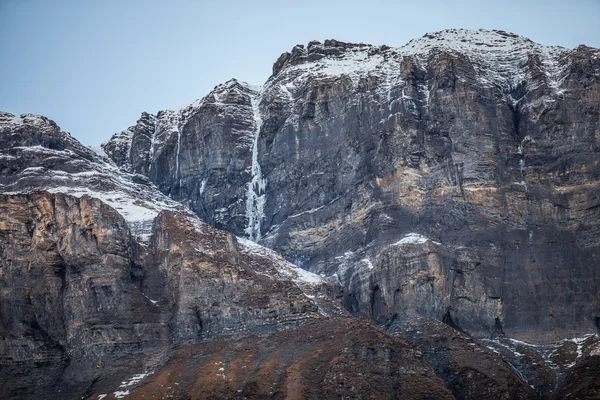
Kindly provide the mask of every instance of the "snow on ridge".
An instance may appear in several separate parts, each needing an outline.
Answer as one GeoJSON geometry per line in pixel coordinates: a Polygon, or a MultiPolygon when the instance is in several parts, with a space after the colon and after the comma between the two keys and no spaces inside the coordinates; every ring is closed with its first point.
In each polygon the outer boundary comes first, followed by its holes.
{"type": "Polygon", "coordinates": [[[397,49],[406,54],[415,54],[427,51],[433,48],[449,49],[467,53],[475,51],[482,52],[514,51],[523,48],[532,49],[541,47],[567,50],[559,46],[547,46],[536,43],[526,37],[512,33],[498,30],[487,30],[481,29],[477,30],[463,29],[448,29],[440,31],[426,34],[420,38],[413,39],[403,46],[397,49]]]}
{"type": "Polygon", "coordinates": [[[521,345],[529,347],[539,347],[558,346],[567,342],[572,342],[578,345],[583,343],[590,338],[598,334],[587,334],[583,336],[563,339],[551,344],[547,345],[542,345],[534,344],[526,342],[512,338],[505,338],[509,341],[518,345],[521,345]]]}
{"type": "Polygon", "coordinates": [[[557,372],[561,370],[569,369],[575,366],[582,357],[584,344],[587,340],[599,336],[592,333],[583,336],[563,339],[552,343],[544,344],[533,344],[512,338],[478,339],[487,347],[498,354],[498,350],[493,346],[499,346],[508,349],[518,358],[526,356],[517,350],[518,345],[535,350],[542,358],[547,365],[557,372]],[[561,367],[553,361],[553,357],[557,351],[565,344],[570,342],[577,345],[575,359],[570,363],[561,367]]]}
{"type": "Polygon", "coordinates": [[[50,131],[58,129],[57,125],[51,120],[43,116],[35,114],[28,113],[17,115],[2,111],[0,111],[0,128],[7,127],[12,129],[20,125],[31,125],[36,127],[42,131],[50,131]]]}
{"type": "Polygon", "coordinates": [[[440,245],[440,243],[438,242],[432,241],[428,238],[420,234],[416,233],[409,233],[402,238],[402,239],[392,245],[398,246],[396,245],[417,244],[423,244],[429,241],[433,242],[432,243],[440,245]]]}
{"type": "Polygon", "coordinates": [[[40,145],[26,146],[16,146],[4,150],[17,153],[8,157],[0,151],[0,158],[12,160],[17,160],[27,154],[35,153],[37,157],[31,159],[40,161],[9,176],[10,180],[5,184],[0,185],[0,193],[9,194],[29,193],[37,191],[47,191],[51,193],[62,193],[76,197],[87,196],[98,199],[114,209],[123,216],[133,235],[142,240],[147,240],[151,234],[154,218],[163,210],[184,210],[183,206],[164,195],[153,185],[138,184],[133,181],[133,175],[123,172],[106,158],[96,155],[93,149],[81,146],[74,138],[74,147],[61,150],[55,150],[40,145]],[[62,160],[51,170],[44,166],[47,159],[62,160]],[[76,172],[70,172],[76,166],[76,172]],[[63,164],[66,169],[62,169],[63,164]]]}
{"type": "MultiPolygon", "coordinates": [[[[212,91],[202,98],[177,108],[171,108],[158,111],[156,114],[146,113],[142,113],[153,125],[150,139],[151,143],[149,154],[151,162],[149,168],[152,169],[152,165],[157,155],[161,153],[163,148],[164,143],[168,142],[174,135],[178,135],[177,140],[178,146],[180,149],[181,133],[183,128],[192,117],[203,107],[207,105],[214,105],[227,108],[238,108],[238,104],[225,102],[223,101],[228,92],[233,91],[238,93],[242,92],[247,95],[252,95],[261,90],[262,86],[252,85],[245,82],[234,79],[230,80],[216,86],[212,91]]],[[[123,149],[126,148],[126,159],[124,167],[125,170],[135,172],[131,170],[132,157],[131,150],[135,127],[135,125],[114,134],[109,140],[100,146],[104,149],[110,142],[115,147],[123,149]]],[[[179,177],[179,172],[177,168],[174,177],[176,181],[179,177]]]]}
{"type": "Polygon", "coordinates": [[[289,279],[298,284],[302,285],[317,286],[325,283],[325,280],[320,276],[298,267],[292,264],[286,260],[280,255],[274,251],[245,238],[238,237],[237,240],[242,246],[244,251],[248,253],[253,253],[260,256],[270,258],[278,268],[278,271],[283,278],[289,279]]]}
{"type": "MultiPolygon", "coordinates": [[[[284,82],[270,78],[264,86],[252,85],[236,79],[231,79],[217,86],[203,98],[181,107],[159,111],[156,115],[157,125],[153,138],[151,153],[159,151],[160,145],[176,132],[180,131],[190,117],[205,104],[212,104],[226,107],[236,107],[237,105],[223,102],[224,94],[229,91],[244,91],[259,92],[263,89],[275,88],[286,98],[293,102],[293,91],[312,75],[329,76],[348,76],[355,85],[360,78],[372,74],[382,75],[381,90],[385,91],[391,100],[391,87],[405,84],[398,77],[399,67],[404,56],[413,56],[419,64],[426,61],[432,50],[437,49],[463,53],[478,64],[481,83],[494,86],[498,85],[509,92],[528,78],[526,67],[528,54],[534,53],[538,55],[549,85],[555,93],[560,94],[560,84],[564,74],[559,59],[570,50],[559,46],[547,46],[536,43],[523,36],[498,30],[447,29],[442,31],[426,34],[422,37],[414,39],[400,47],[376,46],[360,44],[337,48],[342,52],[335,55],[327,55],[310,61],[306,60],[286,65],[278,75],[284,76],[284,82]],[[158,139],[157,134],[162,131],[170,134],[158,139]],[[395,77],[397,82],[392,82],[391,77],[395,77]]],[[[130,146],[132,135],[127,129],[114,135],[109,141],[130,146]]],[[[424,96],[428,104],[429,91],[427,87],[422,87],[424,96]]],[[[314,44],[315,48],[326,48],[324,44],[314,44]]],[[[307,49],[301,48],[301,52],[308,53],[307,49]]]]}
{"type": "MultiPolygon", "coordinates": [[[[561,61],[563,56],[572,50],[557,46],[547,46],[536,43],[525,37],[503,31],[489,30],[451,29],[427,34],[420,38],[414,39],[401,47],[341,44],[336,51],[327,50],[332,45],[312,44],[309,49],[295,47],[291,60],[274,76],[269,79],[267,86],[279,87],[279,91],[283,93],[289,92],[290,86],[301,87],[311,76],[329,76],[334,77],[347,76],[356,86],[361,78],[374,75],[378,78],[376,90],[387,94],[388,102],[391,102],[391,88],[405,87],[406,83],[399,79],[399,73],[404,57],[410,56],[422,69],[427,61],[441,51],[460,53],[466,56],[473,64],[478,73],[479,83],[486,86],[496,87],[505,92],[509,92],[530,79],[531,75],[528,59],[533,53],[540,61],[539,67],[546,76],[546,82],[555,94],[560,94],[560,85],[564,75],[564,66],[561,61]]],[[[429,89],[424,85],[419,91],[423,92],[424,101],[429,105],[429,89]]]]}
{"type": "MultiPolygon", "coordinates": [[[[176,211],[183,206],[163,196],[145,196],[140,193],[131,193],[124,191],[110,190],[112,191],[100,191],[81,186],[77,187],[67,186],[61,186],[41,185],[34,190],[43,190],[52,193],[62,193],[79,198],[86,196],[97,199],[101,201],[117,211],[126,221],[131,231],[132,235],[143,241],[149,240],[152,230],[154,220],[159,213],[164,210],[176,211]]],[[[6,194],[27,193],[33,190],[25,190],[14,192],[3,192],[6,194]]]]}

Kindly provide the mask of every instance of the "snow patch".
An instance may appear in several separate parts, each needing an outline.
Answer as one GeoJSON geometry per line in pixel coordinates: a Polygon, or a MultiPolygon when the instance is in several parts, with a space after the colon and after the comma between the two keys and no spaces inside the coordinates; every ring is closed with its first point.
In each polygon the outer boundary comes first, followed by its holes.
{"type": "Polygon", "coordinates": [[[369,270],[375,269],[374,268],[374,267],[370,260],[369,260],[365,258],[366,259],[362,259],[361,262],[365,264],[369,270]]]}
{"type": "Polygon", "coordinates": [[[104,157],[108,158],[108,156],[104,150],[101,146],[88,146],[93,152],[102,157],[104,157]]]}
{"type": "MultiPolygon", "coordinates": [[[[423,244],[431,240],[426,237],[422,235],[415,233],[410,233],[406,235],[402,238],[402,239],[395,243],[393,244],[396,245],[417,244],[423,244]]],[[[438,242],[434,242],[432,243],[439,244],[438,242]]]]}
{"type": "Polygon", "coordinates": [[[135,375],[127,380],[123,381],[120,386],[124,388],[127,387],[140,383],[142,380],[151,375],[151,373],[146,372],[139,374],[135,375]]]}
{"type": "Polygon", "coordinates": [[[258,254],[263,257],[267,257],[275,261],[274,263],[278,268],[278,272],[281,278],[288,279],[299,284],[306,284],[312,286],[319,285],[325,283],[324,279],[318,275],[310,272],[298,267],[282,258],[280,255],[273,251],[257,244],[250,240],[242,238],[237,238],[238,242],[243,246],[246,252],[258,254]]]}

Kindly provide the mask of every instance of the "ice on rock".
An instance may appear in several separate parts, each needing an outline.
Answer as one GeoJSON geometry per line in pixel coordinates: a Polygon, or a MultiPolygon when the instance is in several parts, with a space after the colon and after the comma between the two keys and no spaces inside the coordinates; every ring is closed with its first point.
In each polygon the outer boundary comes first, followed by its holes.
{"type": "Polygon", "coordinates": [[[265,193],[266,179],[262,177],[261,168],[258,159],[258,144],[260,132],[262,125],[262,119],[260,111],[260,87],[251,98],[254,123],[255,126],[252,149],[251,172],[251,178],[248,184],[246,203],[246,216],[248,223],[245,232],[249,239],[257,243],[261,238],[261,223],[264,217],[264,210],[266,199],[265,193]]]}

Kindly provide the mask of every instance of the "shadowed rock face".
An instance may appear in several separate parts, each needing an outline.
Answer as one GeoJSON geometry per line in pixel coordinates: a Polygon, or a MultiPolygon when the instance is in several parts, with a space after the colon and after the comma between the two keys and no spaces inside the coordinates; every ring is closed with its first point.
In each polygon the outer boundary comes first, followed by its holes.
{"type": "Polygon", "coordinates": [[[482,345],[472,338],[435,319],[427,318],[416,318],[399,324],[395,322],[391,328],[394,335],[416,344],[423,351],[423,356],[451,391],[456,399],[532,399],[537,398],[534,392],[522,379],[515,370],[492,351],[482,345]]]}
{"type": "Polygon", "coordinates": [[[582,374],[581,371],[587,371],[587,365],[590,360],[589,356],[598,353],[594,349],[600,339],[598,335],[589,334],[582,337],[566,339],[551,344],[537,345],[524,342],[509,338],[499,338],[491,340],[482,340],[483,343],[519,372],[521,377],[535,390],[540,398],[555,398],[558,389],[564,393],[576,388],[580,390],[587,390],[590,385],[587,372],[582,374]]]}
{"type": "Polygon", "coordinates": [[[150,304],[131,283],[130,274],[134,250],[127,225],[118,213],[98,200],[86,197],[79,199],[61,194],[53,195],[41,192],[28,195],[0,196],[0,286],[0,310],[1,364],[0,374],[1,398],[34,398],[55,391],[68,391],[74,386],[77,393],[82,393],[106,367],[117,371],[125,366],[139,366],[153,357],[160,357],[161,341],[168,342],[168,331],[161,315],[154,313],[150,304]]]}
{"type": "MultiPolygon", "coordinates": [[[[39,117],[3,115],[4,121],[15,133],[28,131],[18,143],[0,148],[5,167],[2,184],[20,193],[0,194],[0,397],[8,399],[61,398],[67,399],[156,395],[189,398],[265,398],[343,398],[453,398],[417,348],[360,319],[338,318],[346,315],[334,289],[321,277],[294,266],[272,250],[211,227],[161,195],[153,186],[131,174],[119,171],[63,133],[50,121],[39,117]],[[57,192],[28,190],[35,186],[57,192]],[[67,168],[76,167],[65,180],[67,168]]],[[[454,330],[443,325],[439,335],[451,335],[454,330]]],[[[484,390],[475,382],[470,386],[475,394],[484,390]]],[[[506,397],[507,388],[496,388],[495,393],[506,397]]],[[[381,306],[376,313],[384,315],[387,309],[381,306]]]]}
{"type": "MultiPolygon", "coordinates": [[[[596,332],[595,320],[600,314],[597,279],[600,229],[599,86],[600,57],[597,49],[582,46],[572,49],[540,46],[525,38],[501,31],[447,30],[416,39],[400,49],[334,41],[298,46],[278,59],[273,74],[261,89],[232,80],[178,114],[180,123],[168,139],[155,140],[161,155],[146,158],[150,177],[164,192],[189,205],[201,218],[218,227],[248,237],[278,251],[298,266],[330,276],[344,294],[346,308],[354,314],[379,320],[413,313],[442,319],[447,315],[457,327],[483,338],[501,333],[532,342],[542,343],[596,332]],[[409,247],[392,245],[414,232],[437,243],[409,247]]],[[[124,132],[105,145],[106,150],[118,143],[133,143],[131,157],[112,156],[124,167],[137,160],[135,132],[129,140],[124,132]]],[[[145,135],[160,138],[162,129],[145,135]]]]}
{"type": "Polygon", "coordinates": [[[600,339],[596,337],[585,341],[583,347],[579,350],[581,359],[577,360],[575,366],[565,378],[564,383],[559,389],[555,395],[555,399],[598,399],[600,396],[600,383],[597,379],[600,373],[600,339]]]}

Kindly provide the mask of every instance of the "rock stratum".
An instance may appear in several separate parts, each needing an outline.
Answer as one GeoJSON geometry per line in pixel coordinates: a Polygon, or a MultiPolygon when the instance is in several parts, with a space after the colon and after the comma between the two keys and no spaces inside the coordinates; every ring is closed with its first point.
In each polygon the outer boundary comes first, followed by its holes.
{"type": "Polygon", "coordinates": [[[115,135],[99,149],[86,148],[44,116],[0,114],[0,398],[185,398],[318,398],[511,399],[598,398],[600,295],[600,50],[581,45],[574,49],[544,46],[505,31],[449,30],[425,35],[399,48],[327,40],[296,46],[276,60],[271,77],[260,87],[233,80],[218,86],[204,98],[178,110],[143,113],[135,125],[115,135]]]}

